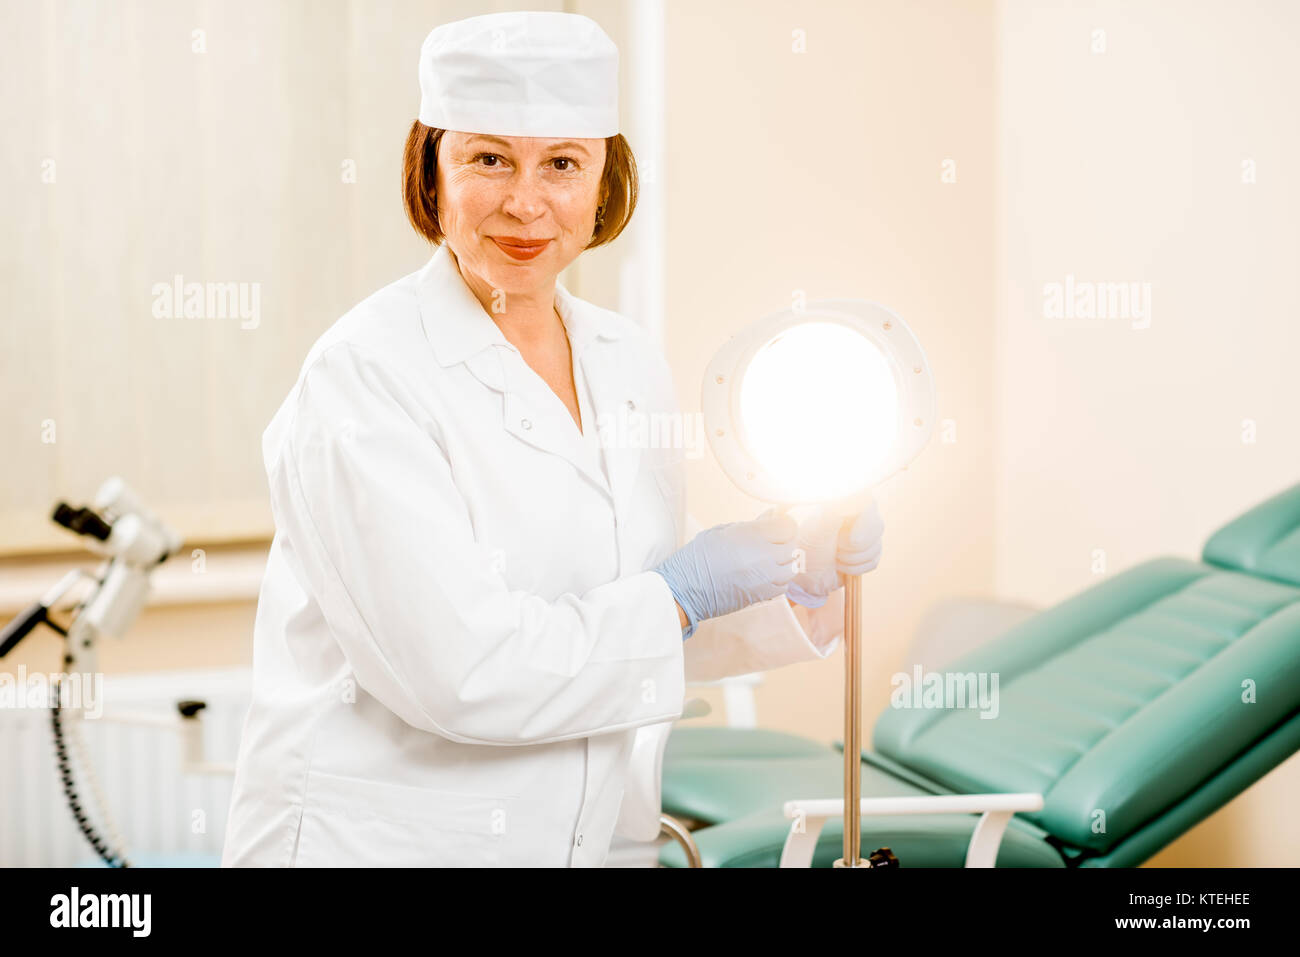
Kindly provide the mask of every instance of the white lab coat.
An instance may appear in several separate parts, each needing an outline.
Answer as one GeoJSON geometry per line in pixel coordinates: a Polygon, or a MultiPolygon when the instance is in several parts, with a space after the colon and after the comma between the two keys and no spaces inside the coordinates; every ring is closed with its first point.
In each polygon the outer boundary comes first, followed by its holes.
{"type": "MultiPolygon", "coordinates": [[[[225,865],[602,865],[614,833],[637,729],[671,721],[682,713],[685,684],[825,657],[838,643],[840,603],[796,614],[782,597],[703,624],[684,646],[671,592],[652,568],[685,539],[681,449],[619,447],[586,446],[566,408],[503,335],[467,287],[445,246],[422,269],[382,289],[343,316],[313,345],[296,383],[264,434],[263,449],[276,527],[255,621],[253,701],[244,726],[223,859],[225,865]]],[[[557,285],[557,304],[595,414],[670,413],[676,409],[670,373],[661,352],[632,321],[581,300],[557,285]]]]}

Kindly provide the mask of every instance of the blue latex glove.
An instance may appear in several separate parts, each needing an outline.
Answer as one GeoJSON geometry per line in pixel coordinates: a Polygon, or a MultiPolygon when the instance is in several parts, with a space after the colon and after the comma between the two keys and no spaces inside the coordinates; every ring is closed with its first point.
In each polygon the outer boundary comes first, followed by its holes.
{"type": "Polygon", "coordinates": [[[866,574],[877,566],[882,552],[883,522],[873,497],[865,506],[850,506],[835,504],[817,507],[800,525],[795,544],[800,551],[799,570],[787,590],[788,598],[811,609],[822,606],[833,591],[843,585],[845,576],[866,574]],[[846,514],[845,507],[857,509],[846,514]]]}
{"type": "Polygon", "coordinates": [[[691,637],[700,621],[734,612],[754,603],[783,595],[794,574],[794,553],[797,524],[789,515],[771,509],[753,521],[723,524],[703,531],[653,569],[663,577],[689,621],[682,640],[691,637]]]}

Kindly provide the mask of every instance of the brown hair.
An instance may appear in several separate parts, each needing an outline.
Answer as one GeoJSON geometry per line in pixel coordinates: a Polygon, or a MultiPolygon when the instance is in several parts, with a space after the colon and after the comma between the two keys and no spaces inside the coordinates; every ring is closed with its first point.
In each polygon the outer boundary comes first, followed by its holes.
{"type": "MultiPolygon", "coordinates": [[[[437,217],[437,205],[435,191],[438,145],[445,131],[424,125],[417,120],[411,126],[404,149],[403,162],[403,200],[408,218],[417,232],[436,246],[445,239],[437,217]]],[[[638,194],[638,183],[636,165],[630,146],[621,133],[605,139],[606,153],[600,188],[601,198],[593,238],[586,248],[593,248],[610,242],[622,232],[634,211],[638,194]]]]}

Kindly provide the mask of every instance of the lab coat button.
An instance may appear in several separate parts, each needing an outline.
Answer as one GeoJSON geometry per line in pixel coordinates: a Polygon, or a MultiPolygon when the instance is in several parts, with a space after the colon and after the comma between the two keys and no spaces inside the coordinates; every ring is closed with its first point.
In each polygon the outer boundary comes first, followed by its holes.
{"type": "Polygon", "coordinates": [[[531,430],[532,426],[531,420],[526,418],[521,420],[521,427],[526,430],[531,430]]]}
{"type": "Polygon", "coordinates": [[[578,834],[576,838],[576,845],[581,846],[583,838],[583,834],[578,834]]]}

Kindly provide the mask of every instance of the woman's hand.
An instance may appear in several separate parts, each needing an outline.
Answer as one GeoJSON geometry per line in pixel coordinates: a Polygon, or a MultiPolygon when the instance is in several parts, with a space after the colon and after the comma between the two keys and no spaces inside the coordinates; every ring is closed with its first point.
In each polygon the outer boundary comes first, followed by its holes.
{"type": "Polygon", "coordinates": [[[752,604],[783,595],[794,574],[794,554],[797,525],[792,517],[772,509],[753,521],[719,525],[701,532],[653,569],[665,579],[687,623],[683,638],[689,638],[702,620],[731,613],[752,604]]]}
{"type": "Polygon", "coordinates": [[[812,608],[821,607],[834,590],[843,585],[844,576],[865,574],[877,567],[882,551],[883,522],[873,497],[865,506],[860,505],[846,515],[843,505],[820,506],[801,524],[795,542],[802,553],[801,569],[787,589],[787,596],[793,602],[812,608]]]}

